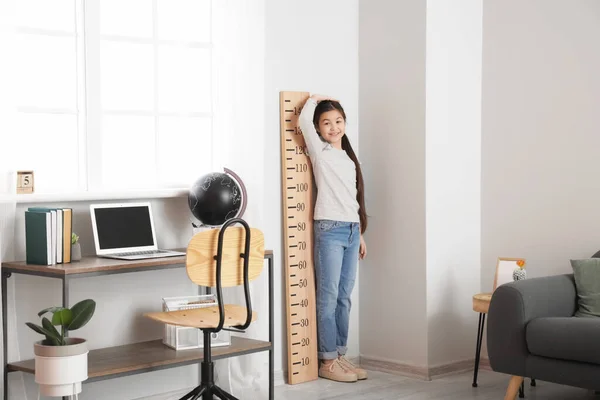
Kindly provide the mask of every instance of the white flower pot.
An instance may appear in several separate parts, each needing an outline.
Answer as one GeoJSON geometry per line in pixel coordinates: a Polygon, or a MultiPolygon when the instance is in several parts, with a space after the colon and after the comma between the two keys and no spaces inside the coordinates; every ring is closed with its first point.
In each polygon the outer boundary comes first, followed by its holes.
{"type": "Polygon", "coordinates": [[[44,345],[44,341],[34,343],[35,363],[35,382],[39,384],[40,388],[40,394],[45,396],[56,397],[69,396],[77,394],[82,391],[82,382],[88,379],[88,352],[86,340],[78,338],[67,338],[67,346],[52,346],[44,345]]]}

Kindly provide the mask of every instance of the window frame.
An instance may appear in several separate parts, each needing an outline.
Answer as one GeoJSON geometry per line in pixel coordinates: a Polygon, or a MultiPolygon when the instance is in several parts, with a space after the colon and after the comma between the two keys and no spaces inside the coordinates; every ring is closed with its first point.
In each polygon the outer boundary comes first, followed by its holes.
{"type": "MultiPolygon", "coordinates": [[[[15,33],[28,33],[55,36],[73,36],[76,41],[75,61],[77,74],[76,81],[76,106],[74,110],[56,108],[21,106],[16,107],[16,112],[50,113],[76,115],[77,121],[78,175],[72,179],[77,179],[76,189],[61,189],[55,192],[38,192],[34,194],[18,197],[20,202],[31,202],[61,199],[84,200],[109,196],[111,198],[165,197],[178,197],[183,195],[186,190],[181,183],[164,183],[160,177],[160,163],[158,143],[160,135],[159,130],[159,119],[164,116],[189,117],[202,117],[210,120],[210,150],[206,152],[210,159],[210,165],[214,168],[217,159],[214,126],[215,115],[214,68],[213,19],[211,15],[209,21],[210,25],[208,42],[166,40],[158,39],[158,0],[152,0],[153,38],[140,38],[100,34],[100,0],[72,0],[74,4],[74,33],[47,29],[16,27],[15,33]],[[154,166],[154,183],[134,191],[107,188],[102,182],[102,176],[105,170],[102,161],[102,115],[137,115],[152,116],[154,120],[154,139],[155,143],[154,166]],[[101,77],[100,48],[103,39],[124,43],[144,43],[153,45],[153,88],[154,98],[152,111],[126,110],[102,110],[100,93],[101,77]],[[210,112],[163,112],[159,111],[158,82],[158,48],[163,45],[170,45],[208,49],[210,93],[210,112]]],[[[212,0],[208,0],[209,11],[212,15],[212,0]]]]}

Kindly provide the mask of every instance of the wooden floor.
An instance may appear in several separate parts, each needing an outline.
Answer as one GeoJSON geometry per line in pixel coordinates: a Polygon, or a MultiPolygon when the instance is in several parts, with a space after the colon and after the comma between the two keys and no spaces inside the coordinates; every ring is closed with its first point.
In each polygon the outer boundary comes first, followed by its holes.
{"type": "MultiPolygon", "coordinates": [[[[456,400],[460,399],[493,400],[503,400],[509,378],[507,376],[482,369],[479,376],[479,388],[472,388],[472,373],[467,373],[439,378],[432,381],[423,381],[377,372],[369,372],[370,376],[368,380],[351,383],[338,383],[323,379],[295,386],[284,385],[276,387],[275,400],[301,400],[310,399],[333,400],[392,400],[396,399],[409,400],[431,400],[435,399],[456,400]]],[[[528,378],[526,384],[525,399],[548,400],[567,400],[600,399],[600,396],[595,396],[590,391],[538,381],[536,387],[530,387],[528,378]]]]}

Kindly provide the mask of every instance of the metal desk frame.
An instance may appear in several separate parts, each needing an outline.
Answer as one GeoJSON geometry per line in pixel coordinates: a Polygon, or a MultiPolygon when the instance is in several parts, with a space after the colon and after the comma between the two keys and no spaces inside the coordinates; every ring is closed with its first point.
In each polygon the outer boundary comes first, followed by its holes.
{"type": "MultiPolygon", "coordinates": [[[[8,280],[13,274],[21,274],[53,278],[62,280],[62,307],[69,307],[69,284],[71,280],[98,276],[168,269],[185,268],[185,263],[177,262],[173,264],[135,267],[131,268],[68,274],[58,274],[41,270],[28,270],[2,265],[2,301],[4,368],[4,390],[3,399],[8,400],[8,380],[9,366],[7,354],[8,349],[7,302],[7,292],[8,280]]],[[[273,279],[273,251],[267,251],[264,257],[268,262],[269,309],[269,346],[256,350],[242,350],[219,358],[226,358],[269,350],[269,400],[274,400],[274,326],[273,279]]],[[[131,371],[119,373],[93,379],[88,379],[84,383],[111,379],[119,377],[144,373],[162,369],[167,369],[201,362],[197,360],[190,362],[173,363],[169,365],[156,367],[149,367],[131,371]]],[[[68,400],[68,396],[62,399],[68,400]]]]}

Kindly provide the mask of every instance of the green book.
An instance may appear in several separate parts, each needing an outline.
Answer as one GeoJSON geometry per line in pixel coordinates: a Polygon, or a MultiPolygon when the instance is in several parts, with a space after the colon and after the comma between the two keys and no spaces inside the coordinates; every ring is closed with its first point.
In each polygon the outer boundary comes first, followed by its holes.
{"type": "Polygon", "coordinates": [[[63,208],[33,207],[29,207],[27,211],[44,212],[50,212],[52,219],[52,264],[63,263],[64,252],[63,251],[63,208]]]}
{"type": "Polygon", "coordinates": [[[26,256],[26,262],[29,264],[48,265],[52,265],[52,226],[51,213],[47,212],[25,211],[26,256]]]}

